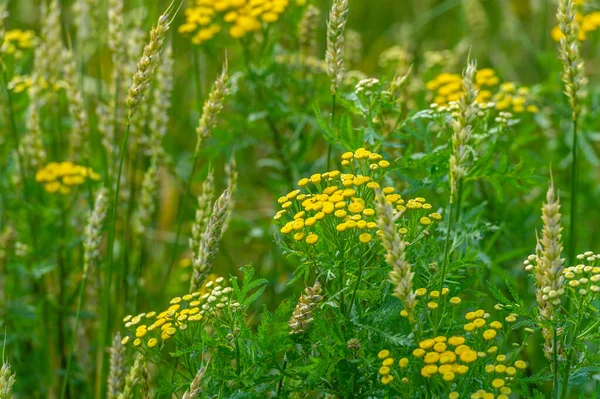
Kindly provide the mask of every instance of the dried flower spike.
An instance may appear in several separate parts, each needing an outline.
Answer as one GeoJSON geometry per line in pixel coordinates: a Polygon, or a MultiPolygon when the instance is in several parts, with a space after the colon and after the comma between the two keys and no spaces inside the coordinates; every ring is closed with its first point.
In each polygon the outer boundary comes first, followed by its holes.
{"type": "Polygon", "coordinates": [[[129,89],[126,102],[129,108],[129,120],[133,116],[150,84],[150,79],[158,65],[165,37],[172,21],[171,10],[172,12],[172,4],[159,18],[156,26],[151,30],[149,43],[144,47],[143,54],[137,64],[137,69],[133,76],[133,81],[129,89]]]}
{"type": "Polygon", "coordinates": [[[478,92],[475,87],[475,79],[477,70],[476,66],[476,62],[469,62],[463,74],[463,92],[457,105],[457,109],[452,114],[453,118],[452,123],[453,134],[452,139],[452,152],[449,163],[450,167],[451,196],[450,202],[454,201],[458,182],[467,175],[468,171],[467,161],[472,149],[469,144],[473,131],[473,124],[477,116],[478,106],[476,100],[478,92]]]}
{"type": "Polygon", "coordinates": [[[192,236],[189,241],[189,245],[192,253],[196,253],[198,251],[210,217],[210,213],[213,205],[214,189],[214,174],[212,170],[209,170],[207,177],[202,184],[201,193],[198,197],[198,207],[195,214],[195,221],[192,227],[192,236]]]}
{"type": "Polygon", "coordinates": [[[70,144],[70,152],[74,160],[79,160],[82,155],[82,147],[83,143],[88,141],[88,119],[85,107],[83,96],[78,86],[78,81],[76,73],[76,67],[71,50],[65,49],[63,52],[63,58],[64,66],[63,68],[66,86],[67,96],[69,104],[69,111],[71,114],[72,124],[70,144]]]}
{"type": "Polygon", "coordinates": [[[288,323],[290,330],[289,334],[292,335],[305,333],[307,328],[309,327],[313,320],[313,312],[317,305],[322,301],[323,297],[321,294],[321,285],[318,280],[312,287],[307,287],[301,296],[288,323]]]}
{"type": "Polygon", "coordinates": [[[16,374],[12,373],[10,368],[10,364],[7,362],[5,362],[0,370],[0,399],[11,399],[12,389],[16,379],[16,374]]]}
{"type": "Polygon", "coordinates": [[[221,195],[214,205],[213,209],[213,213],[211,217],[204,233],[197,253],[193,260],[193,271],[190,286],[190,292],[196,291],[202,284],[208,275],[212,267],[212,264],[217,253],[219,242],[222,236],[224,223],[228,212],[228,206],[231,196],[231,191],[229,187],[221,195]]]}
{"type": "Polygon", "coordinates": [[[182,399],[194,399],[198,398],[200,393],[202,390],[201,384],[207,369],[206,367],[201,367],[199,371],[196,374],[190,385],[189,389],[186,391],[182,397],[182,399]]]}
{"type": "Polygon", "coordinates": [[[108,399],[116,399],[119,395],[123,386],[125,378],[125,350],[120,333],[118,331],[114,336],[111,348],[109,349],[110,353],[110,365],[108,379],[108,399]]]}
{"type": "Polygon", "coordinates": [[[196,130],[197,134],[197,140],[195,154],[198,154],[202,144],[205,140],[209,138],[212,130],[216,124],[218,115],[223,109],[225,99],[230,92],[227,60],[223,66],[222,72],[215,81],[207,99],[203,106],[202,114],[199,121],[199,124],[196,130]]]}
{"type": "Polygon", "coordinates": [[[572,110],[572,117],[575,121],[583,108],[583,102],[587,96],[586,88],[587,80],[585,73],[584,63],[580,56],[578,36],[578,27],[575,18],[575,9],[573,0],[559,0],[557,15],[558,24],[563,36],[560,38],[559,48],[560,58],[563,64],[563,68],[562,79],[565,84],[565,94],[568,96],[572,110]]]}
{"type": "Polygon", "coordinates": [[[299,42],[300,52],[305,62],[307,57],[314,56],[316,45],[316,32],[319,21],[319,18],[321,13],[319,9],[313,5],[309,5],[303,15],[299,25],[299,42]]]}
{"type": "Polygon", "coordinates": [[[345,72],[344,61],[344,45],[345,27],[347,22],[348,4],[348,0],[334,0],[329,16],[327,27],[327,38],[326,61],[328,69],[328,74],[331,79],[331,94],[335,96],[343,78],[345,72]]]}
{"type": "Polygon", "coordinates": [[[101,237],[101,231],[106,216],[108,203],[107,191],[105,188],[101,188],[97,194],[93,210],[89,213],[87,226],[85,230],[84,253],[84,278],[86,278],[89,268],[95,264],[99,257],[99,252],[101,237]]]}
{"type": "Polygon", "coordinates": [[[133,387],[141,380],[143,367],[145,367],[145,363],[144,356],[140,353],[138,353],[135,360],[134,364],[127,375],[125,380],[125,384],[122,392],[118,395],[118,399],[130,399],[134,397],[133,387]]]}
{"type": "Polygon", "coordinates": [[[396,226],[392,208],[380,191],[377,191],[376,196],[377,197],[376,208],[377,215],[379,215],[378,226],[382,233],[380,237],[382,245],[386,251],[385,258],[386,262],[393,268],[389,274],[389,278],[394,288],[394,294],[403,304],[410,322],[414,321],[413,310],[416,304],[416,295],[413,291],[412,284],[414,274],[411,270],[411,266],[406,259],[406,243],[400,235],[396,226]]]}

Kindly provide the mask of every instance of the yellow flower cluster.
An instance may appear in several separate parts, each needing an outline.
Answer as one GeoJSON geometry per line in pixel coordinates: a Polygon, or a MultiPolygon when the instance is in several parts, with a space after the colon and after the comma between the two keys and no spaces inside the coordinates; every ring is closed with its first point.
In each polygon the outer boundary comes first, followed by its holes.
{"type": "MultiPolygon", "coordinates": [[[[455,388],[454,381],[462,376],[468,375],[474,377],[471,370],[480,370],[488,374],[477,378],[483,381],[485,389],[480,389],[472,394],[469,398],[478,398],[507,399],[512,391],[510,385],[518,371],[526,368],[526,363],[520,359],[515,361],[504,354],[498,353],[499,349],[493,342],[496,337],[496,331],[502,329],[502,324],[496,321],[489,323],[491,328],[486,330],[479,336],[477,329],[483,329],[487,322],[488,315],[482,309],[467,313],[466,318],[473,327],[464,335],[459,334],[450,336],[441,335],[419,341],[417,345],[408,356],[401,358],[398,362],[399,370],[393,369],[395,362],[386,348],[378,353],[378,359],[382,362],[378,372],[381,377],[381,383],[387,385],[393,382],[396,376],[404,375],[401,381],[406,383],[410,380],[414,380],[413,372],[437,385],[443,390],[455,388]]],[[[458,392],[450,391],[447,397],[455,399],[459,398],[458,392]]]]}
{"type": "Polygon", "coordinates": [[[54,193],[69,194],[74,187],[84,184],[87,179],[96,181],[100,180],[100,175],[95,172],[90,168],[78,165],[71,162],[62,162],[60,163],[52,162],[36,172],[35,178],[37,182],[44,184],[44,189],[50,193],[54,193]]]}
{"type": "Polygon", "coordinates": [[[4,38],[3,42],[1,46],[0,52],[6,54],[10,54],[17,58],[21,58],[23,55],[23,50],[29,49],[35,47],[35,34],[33,31],[29,30],[24,31],[19,29],[11,30],[6,32],[4,38]]]}
{"type": "Polygon", "coordinates": [[[583,254],[579,254],[577,258],[581,263],[575,266],[571,266],[564,269],[563,273],[565,278],[568,282],[568,286],[582,296],[590,295],[592,296],[600,292],[600,255],[595,254],[591,251],[588,251],[583,254]]]}
{"type": "Polygon", "coordinates": [[[63,80],[59,80],[52,85],[43,77],[39,76],[35,82],[33,77],[29,75],[15,75],[11,80],[8,85],[8,89],[12,91],[17,94],[28,91],[30,88],[36,84],[40,88],[44,90],[50,90],[57,92],[66,87],[66,82],[63,80]]]}
{"type": "MultiPolygon", "coordinates": [[[[580,12],[575,12],[575,20],[579,29],[578,34],[578,39],[582,41],[586,40],[588,33],[595,31],[600,27],[600,11],[595,11],[588,14],[584,14],[580,12]]],[[[552,38],[557,42],[561,40],[564,36],[561,31],[559,26],[556,26],[552,29],[551,34],[552,38]]]]}
{"type": "MultiPolygon", "coordinates": [[[[440,300],[448,296],[450,290],[446,287],[443,287],[441,291],[435,290],[428,292],[426,288],[420,288],[415,291],[415,295],[419,298],[423,298],[427,301],[426,306],[429,311],[434,311],[440,308],[440,300]]],[[[458,305],[461,303],[461,299],[458,297],[451,297],[448,302],[452,305],[458,305]]],[[[404,308],[399,315],[405,318],[409,316],[408,312],[404,308]]]]}
{"type": "Polygon", "coordinates": [[[179,32],[185,34],[194,34],[191,41],[195,44],[200,44],[209,40],[220,31],[223,26],[229,26],[229,35],[234,38],[240,38],[248,33],[258,31],[266,23],[275,23],[288,6],[289,0],[195,0],[195,5],[185,10],[186,22],[179,27],[179,32]]]}
{"type": "MultiPolygon", "coordinates": [[[[479,91],[476,99],[479,104],[487,104],[492,101],[495,105],[495,109],[499,111],[512,111],[518,113],[526,112],[535,113],[539,111],[538,107],[532,104],[532,100],[529,95],[529,89],[525,87],[518,87],[513,83],[509,82],[501,83],[494,70],[490,68],[485,68],[477,71],[476,80],[476,87],[479,91]]],[[[463,93],[462,78],[459,74],[442,73],[432,80],[426,83],[426,87],[431,93],[433,97],[433,102],[438,106],[447,106],[451,102],[458,101],[463,93]]]]}
{"type": "Polygon", "coordinates": [[[131,315],[126,316],[123,320],[125,328],[131,331],[132,335],[126,335],[121,342],[126,345],[132,338],[134,347],[142,347],[153,348],[161,342],[167,341],[181,331],[186,331],[189,325],[202,321],[224,310],[228,309],[235,311],[241,305],[231,299],[232,288],[224,286],[226,282],[222,276],[213,281],[209,281],[198,291],[171,299],[169,308],[160,312],[153,311],[146,313],[141,313],[135,316],[131,315]]]}
{"type": "MultiPolygon", "coordinates": [[[[426,83],[426,87],[434,96],[433,101],[439,105],[446,105],[451,102],[459,100],[463,92],[462,77],[460,74],[446,73],[442,73],[434,79],[426,83]]],[[[500,79],[496,75],[494,69],[486,68],[477,71],[476,78],[476,88],[480,90],[477,101],[481,103],[489,101],[492,96],[492,92],[485,89],[496,86],[500,83],[500,79]]]]}
{"type": "Polygon", "coordinates": [[[15,93],[20,93],[24,92],[28,90],[32,87],[34,82],[32,77],[27,75],[15,75],[11,80],[8,85],[8,89],[13,91],[15,93]]]}
{"type": "Polygon", "coordinates": [[[473,312],[468,312],[465,316],[467,323],[463,327],[464,331],[472,334],[477,335],[479,331],[485,329],[481,335],[485,341],[489,341],[494,339],[497,335],[497,331],[502,329],[502,324],[497,321],[492,321],[488,327],[486,319],[490,317],[484,310],[480,309],[473,312]]]}
{"type": "MultiPolygon", "coordinates": [[[[375,206],[375,189],[379,189],[381,182],[390,163],[378,154],[361,148],[353,152],[348,152],[342,155],[342,166],[350,168],[352,173],[342,173],[337,170],[315,174],[298,182],[299,188],[279,198],[280,209],[273,218],[284,225],[279,229],[282,234],[291,236],[305,251],[308,245],[318,244],[322,238],[335,243],[342,238],[354,238],[364,244],[370,243],[378,233],[375,206]]],[[[441,215],[431,211],[433,206],[420,197],[406,201],[390,186],[381,189],[387,201],[394,206],[395,212],[402,215],[399,222],[399,231],[401,235],[413,238],[430,229],[433,222],[441,220],[441,215]]]]}
{"type": "Polygon", "coordinates": [[[498,92],[494,95],[493,100],[495,103],[495,108],[500,111],[510,111],[516,113],[522,113],[526,111],[530,113],[535,113],[539,112],[539,108],[533,104],[529,95],[529,89],[526,87],[517,87],[513,82],[505,82],[500,85],[498,92]]]}

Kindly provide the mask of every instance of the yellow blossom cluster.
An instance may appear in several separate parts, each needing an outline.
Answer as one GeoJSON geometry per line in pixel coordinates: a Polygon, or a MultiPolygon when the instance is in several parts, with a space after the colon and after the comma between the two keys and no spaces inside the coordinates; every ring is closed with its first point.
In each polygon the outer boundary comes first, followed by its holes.
{"type": "Polygon", "coordinates": [[[121,343],[125,344],[133,339],[133,346],[152,348],[176,335],[180,331],[186,331],[190,325],[207,319],[226,309],[233,311],[240,307],[239,303],[231,299],[232,287],[225,287],[226,281],[222,276],[213,281],[209,281],[198,291],[171,299],[169,307],[161,312],[153,311],[136,315],[128,315],[123,320],[125,328],[133,333],[124,337],[121,343]]]}
{"type": "MultiPolygon", "coordinates": [[[[342,155],[342,166],[350,169],[352,173],[342,173],[337,170],[316,174],[298,181],[299,188],[279,198],[278,202],[282,209],[277,212],[274,217],[282,226],[279,231],[287,236],[303,250],[307,250],[309,245],[315,245],[323,240],[336,243],[343,239],[355,239],[364,244],[368,244],[378,235],[375,205],[375,189],[380,189],[380,184],[390,163],[379,154],[361,148],[353,152],[347,152],[342,155]]],[[[410,240],[429,230],[434,222],[441,220],[441,214],[432,211],[432,206],[422,197],[406,200],[391,187],[387,186],[381,189],[388,203],[393,204],[395,213],[400,214],[399,223],[399,233],[410,240]]]]}
{"type": "MultiPolygon", "coordinates": [[[[416,298],[421,298],[424,300],[419,302],[426,303],[427,311],[437,311],[440,307],[440,301],[447,297],[449,293],[449,289],[447,287],[443,287],[441,292],[437,290],[433,290],[429,292],[426,288],[418,288],[415,292],[416,298]]],[[[450,304],[455,306],[461,304],[461,299],[458,297],[451,297],[448,301],[450,304]]],[[[409,315],[407,311],[403,309],[400,314],[402,317],[407,318],[409,315]]]]}
{"type": "Polygon", "coordinates": [[[186,22],[179,27],[179,32],[185,34],[193,34],[191,41],[195,44],[201,44],[209,40],[214,36],[224,27],[228,27],[229,35],[234,38],[240,38],[248,33],[260,30],[264,23],[275,23],[288,6],[289,0],[195,0],[191,6],[185,10],[186,22]]]}
{"type": "MultiPolygon", "coordinates": [[[[462,77],[460,74],[448,73],[441,73],[432,80],[426,83],[426,87],[433,95],[433,101],[439,105],[446,105],[451,102],[459,100],[463,92],[462,77]]],[[[476,100],[481,103],[489,101],[492,96],[492,92],[486,88],[496,87],[501,81],[496,75],[494,70],[490,68],[485,68],[477,71],[476,80],[476,88],[480,91],[476,100]]]]}
{"type": "Polygon", "coordinates": [[[60,80],[51,85],[45,78],[40,76],[34,81],[33,77],[29,75],[15,75],[11,80],[8,85],[8,89],[12,91],[17,94],[19,93],[26,92],[35,84],[40,88],[44,90],[50,90],[57,92],[66,87],[66,83],[64,80],[60,80]]]}
{"type": "Polygon", "coordinates": [[[401,376],[403,383],[414,382],[417,375],[439,387],[441,392],[447,390],[449,398],[458,399],[461,395],[452,389],[456,388],[455,381],[464,376],[477,379],[483,383],[480,389],[471,394],[469,398],[477,398],[508,399],[513,390],[509,387],[519,370],[524,370],[527,366],[523,360],[517,360],[499,352],[499,344],[495,344],[496,332],[503,327],[501,323],[496,321],[490,323],[489,328],[480,335],[477,329],[484,329],[489,315],[482,309],[467,313],[466,318],[474,326],[466,334],[442,335],[420,340],[412,351],[398,361],[398,369],[394,367],[396,363],[389,350],[383,349],[377,355],[382,364],[378,371],[382,384],[388,385],[401,376]],[[477,376],[473,375],[473,371],[480,374],[485,370],[485,375],[477,376]]]}
{"type": "MultiPolygon", "coordinates": [[[[579,29],[578,34],[578,39],[582,41],[586,40],[588,34],[597,30],[600,26],[600,11],[595,11],[588,14],[584,14],[580,12],[575,12],[575,18],[576,24],[579,29]]],[[[561,40],[564,36],[561,31],[559,25],[552,28],[551,34],[552,38],[557,42],[561,40]]]]}
{"type": "Polygon", "coordinates": [[[492,97],[495,104],[495,108],[499,111],[508,111],[516,113],[522,113],[526,111],[530,113],[535,113],[539,112],[539,109],[531,100],[529,88],[525,87],[519,87],[511,82],[506,82],[501,84],[497,93],[492,97]]]}
{"type": "MultiPolygon", "coordinates": [[[[501,83],[500,79],[492,68],[485,68],[477,71],[476,80],[476,88],[478,91],[476,101],[481,104],[493,103],[496,110],[501,111],[512,111],[518,113],[526,112],[535,113],[539,111],[538,107],[533,104],[528,88],[524,87],[519,87],[510,82],[501,83]]],[[[463,93],[462,78],[460,74],[442,73],[432,80],[426,83],[426,89],[431,93],[433,102],[439,107],[445,107],[451,103],[459,100],[463,93]]]]}
{"type": "Polygon", "coordinates": [[[95,172],[90,168],[75,164],[71,162],[51,162],[37,172],[35,176],[36,181],[43,184],[46,191],[50,193],[54,193],[69,194],[75,186],[79,186],[85,183],[87,179],[95,181],[100,180],[100,175],[95,172]]]}
{"type": "Polygon", "coordinates": [[[578,261],[582,262],[575,266],[571,266],[564,269],[563,274],[568,286],[580,295],[585,296],[589,295],[592,296],[600,292],[600,254],[594,254],[591,250],[577,256],[578,261]]]}
{"type": "Polygon", "coordinates": [[[13,29],[15,30],[10,30],[5,33],[4,39],[1,45],[0,52],[6,54],[10,54],[17,58],[23,58],[23,50],[29,49],[35,47],[35,34],[33,31],[29,30],[24,31],[19,29],[13,29]]]}

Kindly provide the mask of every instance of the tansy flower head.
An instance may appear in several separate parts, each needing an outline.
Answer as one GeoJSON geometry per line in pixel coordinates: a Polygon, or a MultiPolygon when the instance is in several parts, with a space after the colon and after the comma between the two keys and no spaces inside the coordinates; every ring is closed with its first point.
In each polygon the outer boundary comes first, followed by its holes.
{"type": "Polygon", "coordinates": [[[276,22],[289,4],[289,0],[194,0],[185,12],[186,22],[179,27],[179,33],[192,35],[192,43],[199,45],[209,40],[223,29],[234,39],[240,38],[249,33],[259,31],[264,25],[276,22]]]}
{"type": "MultiPolygon", "coordinates": [[[[160,312],[154,311],[139,314],[135,316],[131,315],[126,316],[123,320],[125,328],[129,330],[135,338],[132,345],[139,347],[155,348],[161,341],[166,341],[178,334],[187,330],[189,324],[209,320],[213,317],[223,312],[235,312],[241,305],[230,297],[234,289],[226,286],[225,278],[219,277],[205,283],[200,290],[172,299],[168,308],[160,312]]],[[[130,339],[128,335],[123,340],[123,344],[128,343],[130,339]]]]}
{"type": "Polygon", "coordinates": [[[100,175],[95,172],[90,168],[74,164],[71,162],[60,162],[62,163],[51,162],[41,169],[37,171],[35,177],[36,181],[43,184],[46,191],[50,193],[54,193],[69,194],[74,187],[84,184],[87,180],[100,181],[100,175]]]}

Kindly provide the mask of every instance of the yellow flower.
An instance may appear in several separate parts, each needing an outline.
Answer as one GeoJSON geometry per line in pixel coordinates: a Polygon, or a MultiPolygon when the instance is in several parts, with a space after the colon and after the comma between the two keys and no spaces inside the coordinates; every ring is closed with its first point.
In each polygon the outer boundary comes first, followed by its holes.
{"type": "Polygon", "coordinates": [[[472,350],[468,350],[460,354],[460,360],[465,363],[471,363],[477,360],[478,357],[476,352],[472,350]]]}
{"type": "Polygon", "coordinates": [[[438,353],[436,352],[428,352],[425,356],[423,360],[425,363],[430,364],[437,363],[440,357],[438,353]]]}
{"type": "Polygon", "coordinates": [[[419,343],[419,347],[422,349],[429,349],[433,347],[435,343],[436,342],[432,339],[428,339],[424,340],[419,343]]]}
{"type": "Polygon", "coordinates": [[[451,345],[456,347],[461,345],[464,344],[465,340],[465,338],[460,336],[453,336],[448,339],[448,343],[451,345]]]}
{"type": "Polygon", "coordinates": [[[526,368],[527,366],[525,362],[521,360],[517,360],[514,364],[517,369],[521,369],[522,370],[526,368]]]}
{"type": "Polygon", "coordinates": [[[152,338],[150,339],[149,339],[147,343],[148,347],[150,347],[151,348],[156,346],[158,342],[156,338],[152,338]]]}
{"type": "Polygon", "coordinates": [[[492,382],[492,386],[497,389],[498,389],[504,386],[505,385],[505,381],[502,379],[494,379],[492,382]]]}
{"type": "Polygon", "coordinates": [[[390,354],[389,350],[384,349],[379,352],[378,355],[377,355],[379,359],[384,359],[388,358],[390,354]]]}
{"type": "Polygon", "coordinates": [[[359,237],[360,242],[365,243],[366,243],[370,242],[372,238],[371,234],[367,233],[361,233],[359,237]]]}
{"type": "Polygon", "coordinates": [[[497,330],[490,329],[488,330],[486,330],[483,334],[483,338],[486,340],[491,340],[495,338],[497,334],[496,331],[497,330]]]}
{"type": "Polygon", "coordinates": [[[413,350],[412,354],[414,355],[412,356],[419,358],[424,356],[425,352],[423,349],[419,348],[413,350]]]}
{"type": "Polygon", "coordinates": [[[319,237],[319,236],[313,233],[310,233],[306,238],[305,242],[310,245],[314,244],[318,241],[319,237]]]}
{"type": "Polygon", "coordinates": [[[444,373],[442,377],[445,381],[449,382],[454,380],[455,376],[455,374],[451,371],[447,371],[449,372],[444,373]]]}
{"type": "Polygon", "coordinates": [[[393,376],[388,374],[388,375],[383,376],[381,380],[382,384],[386,385],[392,382],[394,378],[393,376]]]}

